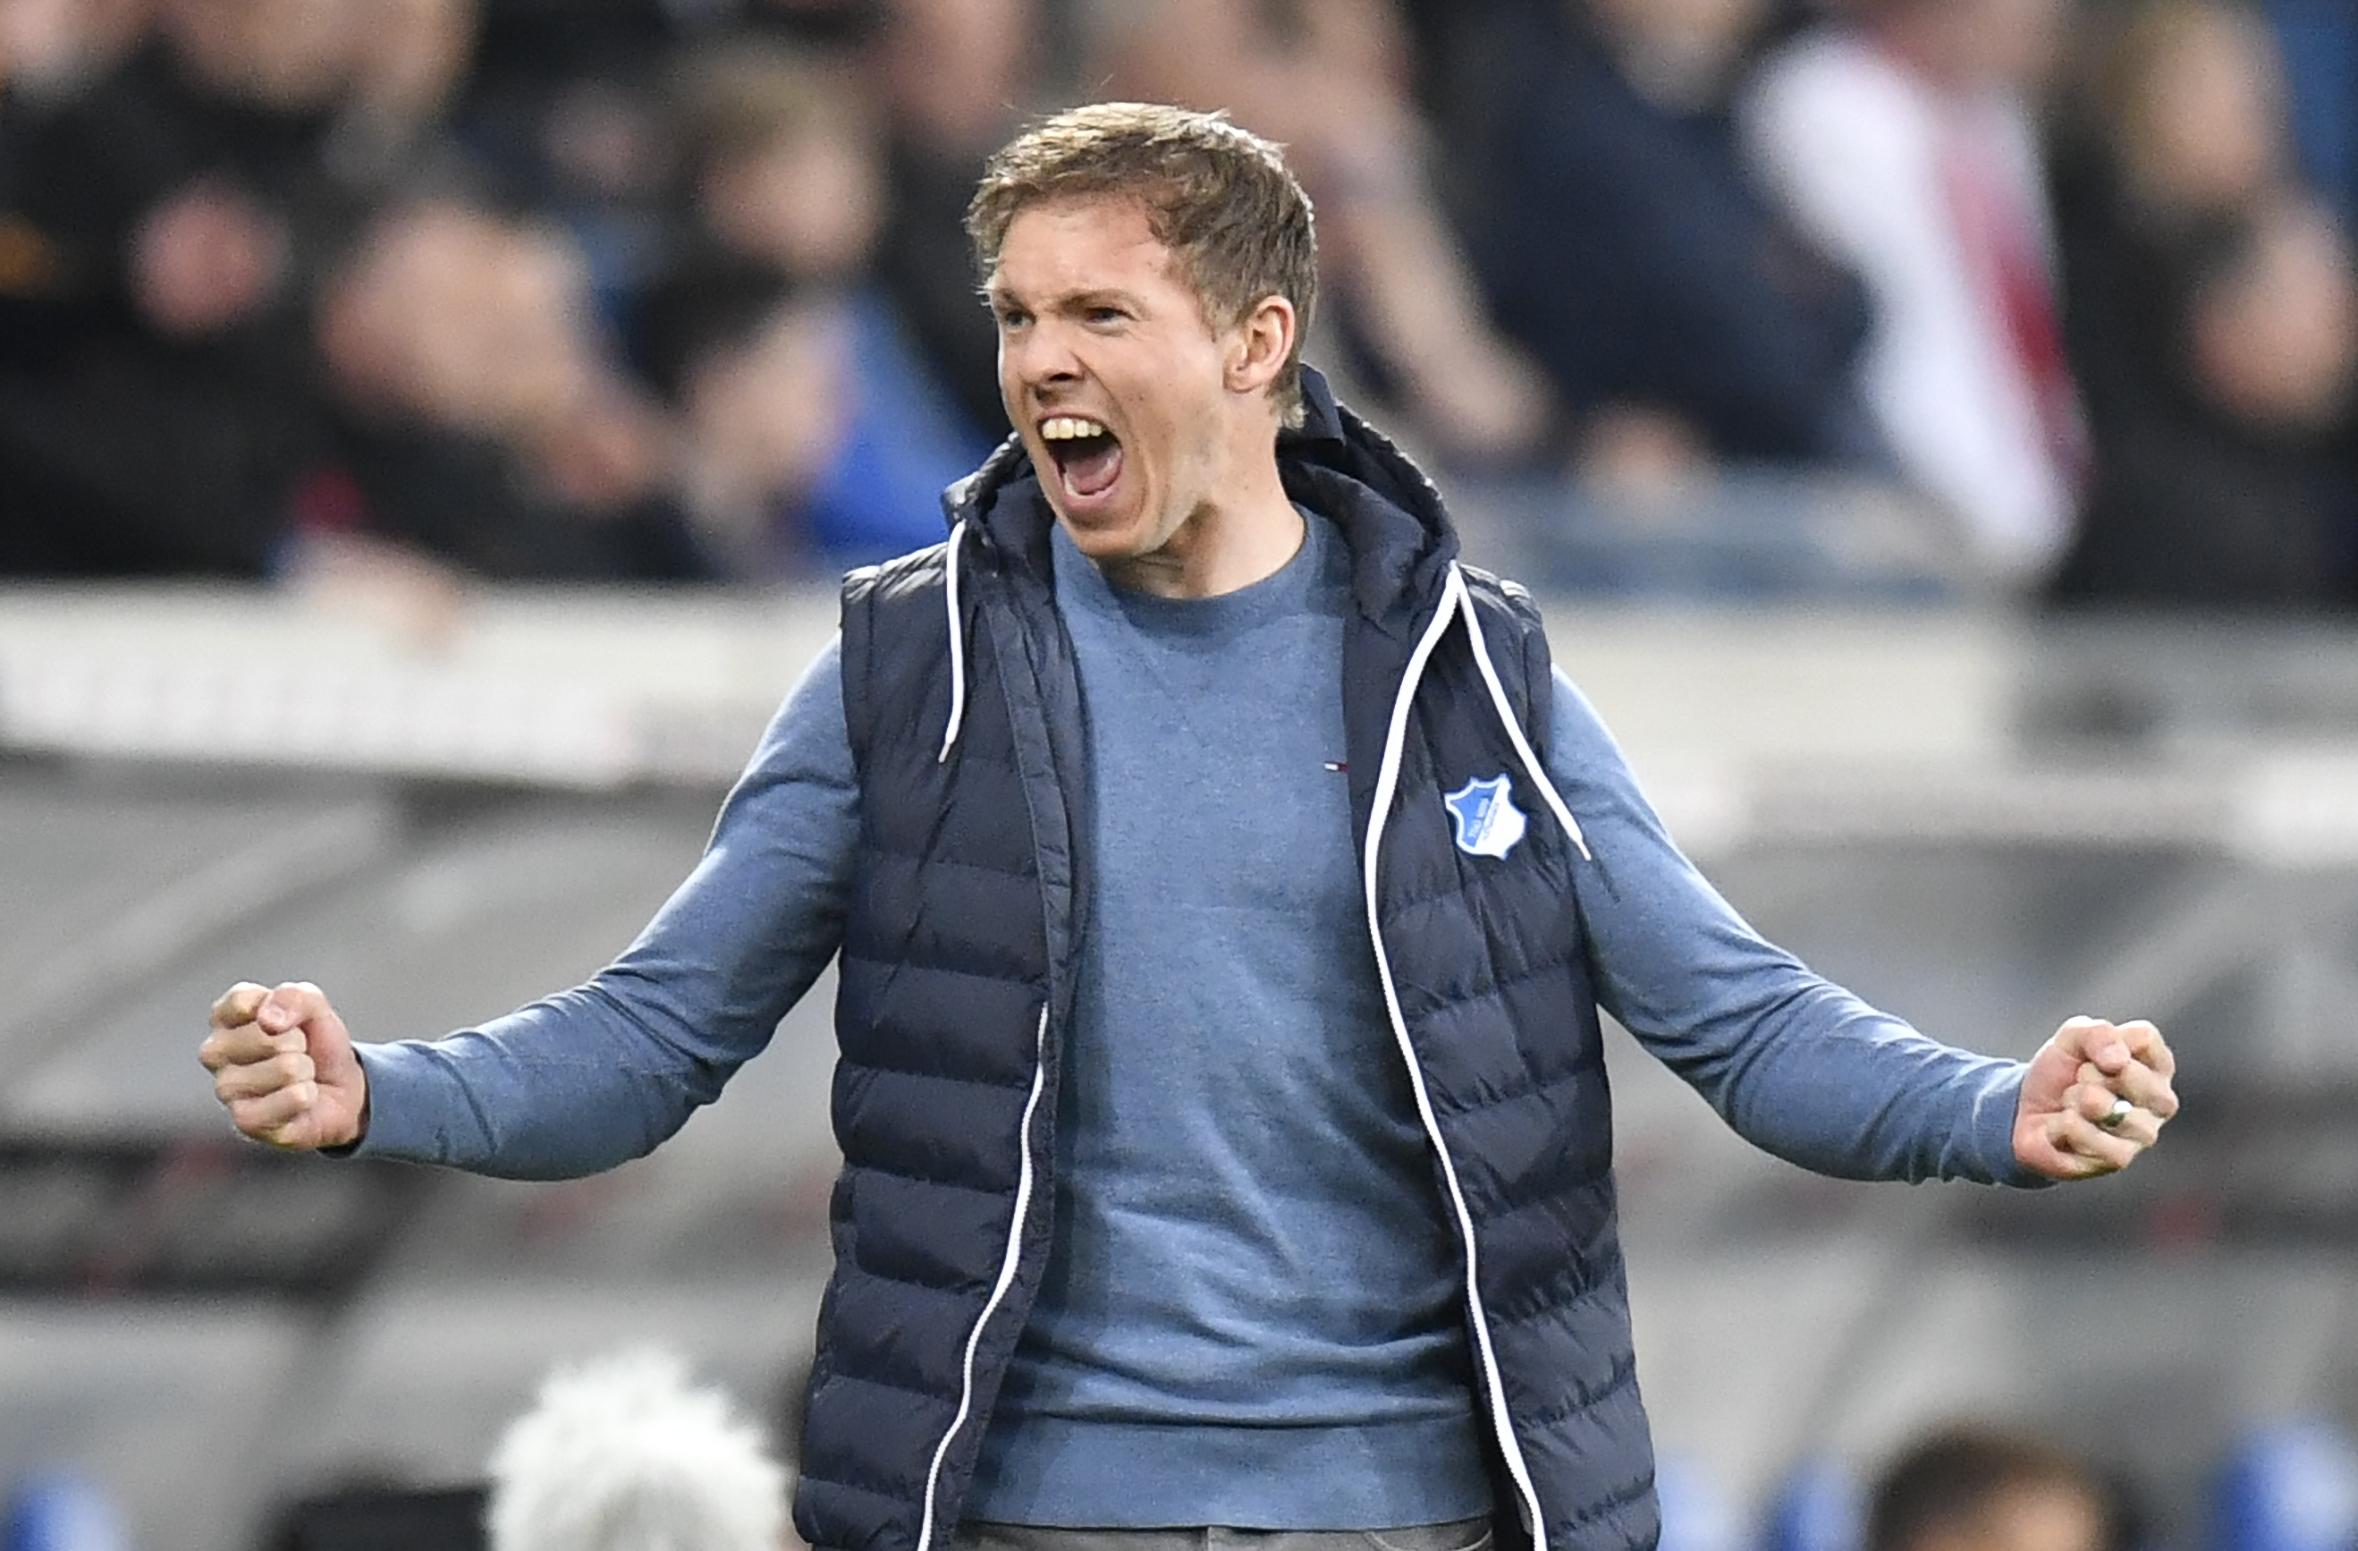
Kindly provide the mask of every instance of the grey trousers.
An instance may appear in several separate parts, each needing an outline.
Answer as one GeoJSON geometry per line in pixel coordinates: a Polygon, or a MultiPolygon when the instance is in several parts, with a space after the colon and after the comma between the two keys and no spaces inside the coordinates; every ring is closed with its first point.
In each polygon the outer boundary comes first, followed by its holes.
{"type": "Polygon", "coordinates": [[[1314,1531],[1233,1529],[1224,1527],[1135,1529],[1053,1528],[974,1522],[962,1524],[952,1542],[952,1551],[1489,1551],[1494,1535],[1490,1518],[1480,1518],[1449,1523],[1376,1530],[1314,1531]]]}

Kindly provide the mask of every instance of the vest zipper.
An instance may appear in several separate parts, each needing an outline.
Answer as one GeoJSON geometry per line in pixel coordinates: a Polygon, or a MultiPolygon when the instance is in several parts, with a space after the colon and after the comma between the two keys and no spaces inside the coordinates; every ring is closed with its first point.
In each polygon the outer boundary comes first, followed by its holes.
{"type": "Polygon", "coordinates": [[[948,1449],[971,1413],[976,1354],[984,1329],[1005,1298],[1017,1272],[1022,1235],[1034,1181],[1032,1142],[1033,1119],[1044,1087],[1047,1010],[1043,1004],[1036,1031],[1034,1078],[1019,1126],[1019,1172],[1016,1197],[1005,1256],[993,1289],[964,1346],[960,1401],[950,1425],[937,1445],[926,1478],[920,1532],[915,1551],[929,1551],[933,1533],[937,1487],[948,1449]]]}
{"type": "Polygon", "coordinates": [[[1378,860],[1381,838],[1397,788],[1408,719],[1415,693],[1434,650],[1457,614],[1465,583],[1452,563],[1441,604],[1410,657],[1395,698],[1376,783],[1363,860],[1367,921],[1388,1016],[1406,1066],[1421,1122],[1440,1164],[1465,1247],[1466,1293],[1490,1401],[1490,1418],[1502,1455],[1522,1499],[1521,1510],[1535,1551],[1547,1551],[1539,1501],[1527,1466],[1516,1440],[1478,1286],[1477,1249],[1470,1212],[1437,1122],[1423,1074],[1410,1039],[1381,929],[1378,895],[1378,860]]]}

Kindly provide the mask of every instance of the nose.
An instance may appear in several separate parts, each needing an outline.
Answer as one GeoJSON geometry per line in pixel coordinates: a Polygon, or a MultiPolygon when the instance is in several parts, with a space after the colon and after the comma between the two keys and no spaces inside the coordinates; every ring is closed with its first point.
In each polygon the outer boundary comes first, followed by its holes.
{"type": "Polygon", "coordinates": [[[1035,401],[1046,401],[1081,382],[1085,371],[1065,331],[1043,320],[1015,337],[1003,336],[1001,347],[1007,376],[1014,385],[1035,401]]]}

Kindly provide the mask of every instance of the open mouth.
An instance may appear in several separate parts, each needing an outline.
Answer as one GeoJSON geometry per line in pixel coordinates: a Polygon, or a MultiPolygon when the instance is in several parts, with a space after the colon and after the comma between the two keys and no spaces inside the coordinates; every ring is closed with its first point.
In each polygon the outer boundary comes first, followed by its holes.
{"type": "Polygon", "coordinates": [[[1122,471],[1123,453],[1119,439],[1101,422],[1082,416],[1053,416],[1042,423],[1040,433],[1067,498],[1084,504],[1108,493],[1116,483],[1122,471]]]}

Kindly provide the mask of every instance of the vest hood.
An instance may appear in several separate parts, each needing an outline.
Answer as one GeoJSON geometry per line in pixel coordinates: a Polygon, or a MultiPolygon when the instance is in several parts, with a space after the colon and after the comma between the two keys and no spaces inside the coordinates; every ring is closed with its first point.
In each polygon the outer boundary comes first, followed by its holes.
{"type": "MultiPolygon", "coordinates": [[[[1291,498],[1342,526],[1353,554],[1354,599],[1363,615],[1390,634],[1405,633],[1420,605],[1438,596],[1459,549],[1458,536],[1431,479],[1391,441],[1335,398],[1323,374],[1305,364],[1302,370],[1303,425],[1280,432],[1276,452],[1283,484],[1291,498]]],[[[954,537],[1021,560],[1047,575],[1048,541],[1054,516],[1020,436],[1011,433],[975,471],[943,491],[943,508],[954,537]]]]}

